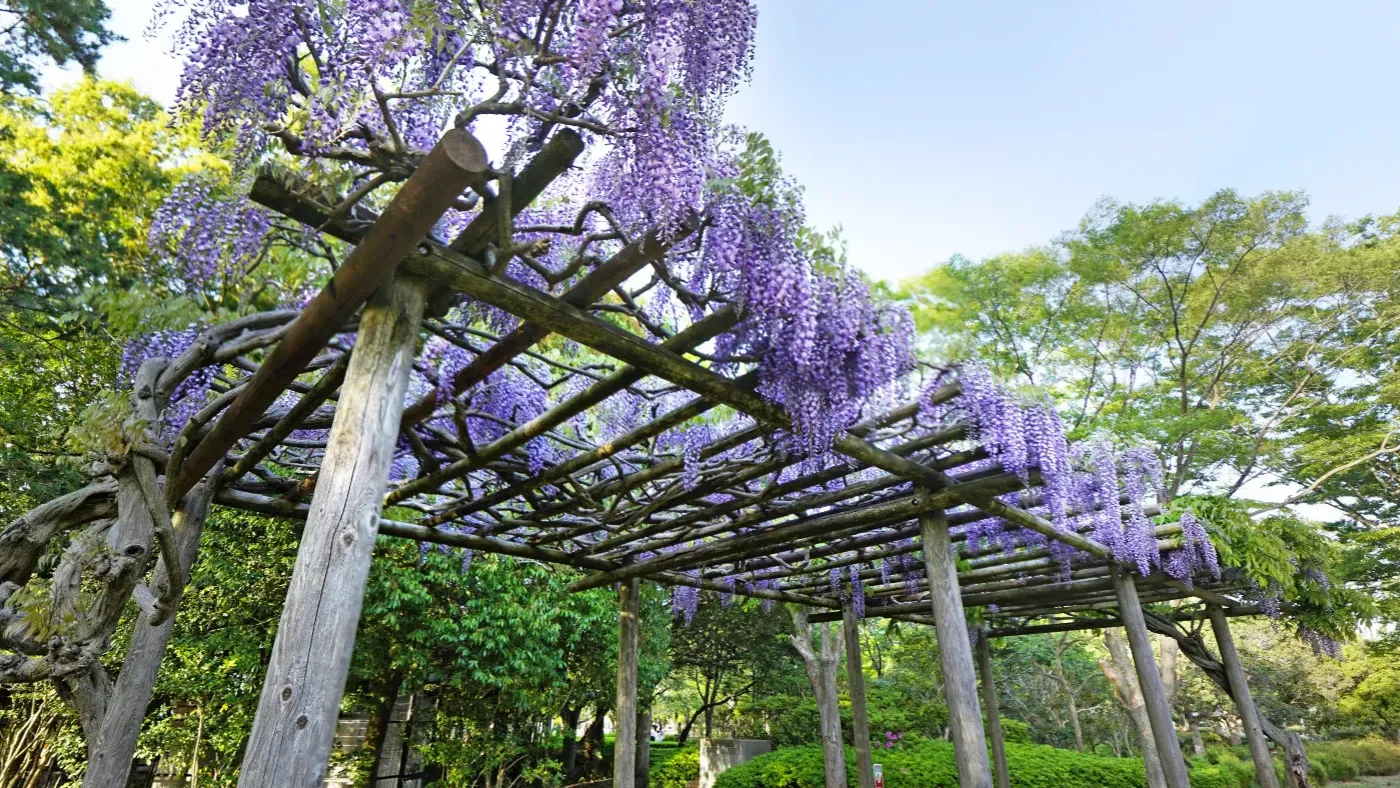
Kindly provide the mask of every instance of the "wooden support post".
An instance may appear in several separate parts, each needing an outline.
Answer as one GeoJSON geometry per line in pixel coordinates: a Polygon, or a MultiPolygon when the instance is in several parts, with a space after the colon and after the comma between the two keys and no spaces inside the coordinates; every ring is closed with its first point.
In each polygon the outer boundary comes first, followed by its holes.
{"type": "Polygon", "coordinates": [[[652,709],[650,699],[646,703],[641,704],[637,716],[636,756],[635,767],[636,783],[635,788],[649,788],[650,750],[652,727],[652,709]]]}
{"type": "Polygon", "coordinates": [[[1178,743],[1169,703],[1157,664],[1133,577],[1124,569],[1115,566],[1113,572],[1114,588],[1149,720],[1168,788],[1189,788],[1185,764],[1178,743]]]}
{"type": "Polygon", "coordinates": [[[639,635],[640,583],[636,578],[621,584],[619,592],[619,643],[617,681],[617,701],[615,711],[614,788],[635,788],[638,659],[639,635]]]}
{"type": "Polygon", "coordinates": [[[1009,769],[1006,757],[1004,736],[1000,722],[999,711],[999,704],[990,653],[989,639],[984,632],[979,632],[977,640],[976,651],[982,684],[982,694],[995,771],[997,788],[1010,788],[1009,769]]]}
{"type": "Polygon", "coordinates": [[[992,788],[992,779],[986,741],[977,694],[977,683],[970,640],[957,581],[955,558],[944,511],[936,510],[920,517],[920,529],[924,561],[930,590],[930,599],[936,626],[952,735],[961,788],[992,788]]]}
{"type": "Polygon", "coordinates": [[[1264,737],[1257,707],[1253,701],[1251,691],[1237,651],[1224,609],[1216,605],[1208,605],[1207,610],[1218,647],[1221,660],[1225,667],[1232,695],[1243,723],[1252,760],[1255,766],[1256,779],[1262,788],[1280,788],[1278,777],[1274,770],[1273,761],[1264,737]]]}
{"type": "Polygon", "coordinates": [[[404,395],[413,361],[426,290],[423,280],[401,276],[392,286],[381,289],[364,309],[298,555],[238,784],[246,788],[266,786],[318,787],[324,776],[349,665],[384,494],[397,439],[404,395]]]}
{"type": "Polygon", "coordinates": [[[862,659],[859,625],[850,600],[844,600],[842,607],[849,691],[852,716],[852,733],[857,765],[858,788],[874,788],[870,734],[867,715],[867,704],[862,659]]]}

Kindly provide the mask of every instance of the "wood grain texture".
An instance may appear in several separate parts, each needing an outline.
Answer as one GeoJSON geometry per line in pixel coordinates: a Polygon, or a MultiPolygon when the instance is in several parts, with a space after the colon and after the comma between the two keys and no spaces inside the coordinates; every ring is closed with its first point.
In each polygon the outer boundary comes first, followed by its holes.
{"type": "Polygon", "coordinates": [[[293,381],[371,295],[391,281],[398,266],[468,186],[481,181],[490,164],[480,143],[465,130],[450,129],[395,195],[383,214],[345,259],[328,284],[306,306],[289,329],[284,339],[269,353],[244,390],[188,455],[172,490],[167,492],[173,500],[181,497],[241,439],[293,381]]]}
{"type": "Polygon", "coordinates": [[[385,489],[392,460],[425,297],[424,281],[401,276],[392,287],[381,290],[364,310],[351,362],[345,377],[318,484],[313,497],[238,785],[248,788],[267,786],[315,788],[323,779],[349,665],[385,489]]]}
{"type": "Polygon", "coordinates": [[[940,659],[944,677],[945,693],[961,788],[992,788],[992,778],[977,689],[977,681],[970,640],[957,580],[955,556],[944,512],[938,510],[919,517],[925,567],[930,589],[930,602],[937,629],[940,659]]]}
{"type": "MultiPolygon", "coordinates": [[[[152,611],[141,610],[134,625],[130,644],[123,660],[119,675],[105,708],[96,747],[90,751],[90,760],[83,781],[84,788],[102,788],[125,785],[133,762],[142,722],[149,704],[166,647],[174,628],[174,615],[167,616],[158,624],[152,623],[152,611]]],[[[207,479],[192,490],[174,515],[174,521],[179,561],[187,580],[198,554],[200,541],[213,495],[213,483],[207,479]]],[[[157,588],[168,581],[166,563],[160,563],[154,573],[152,585],[157,588]]]]}
{"type": "Polygon", "coordinates": [[[615,711],[614,788],[635,788],[637,748],[637,696],[640,595],[640,581],[634,579],[621,585],[619,592],[619,646],[617,676],[617,694],[615,711]]]}
{"type": "Polygon", "coordinates": [[[1166,783],[1169,788],[1189,788],[1185,763],[1179,747],[1168,701],[1153,651],[1133,576],[1116,567],[1113,573],[1114,588],[1148,717],[1159,754],[1166,783]]]}

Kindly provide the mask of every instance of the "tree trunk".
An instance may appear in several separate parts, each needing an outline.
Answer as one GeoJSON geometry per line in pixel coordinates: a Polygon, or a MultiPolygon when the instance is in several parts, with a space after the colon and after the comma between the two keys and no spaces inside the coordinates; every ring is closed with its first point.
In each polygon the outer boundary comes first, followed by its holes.
{"type": "Polygon", "coordinates": [[[594,772],[599,769],[602,761],[602,748],[604,737],[604,721],[609,709],[600,703],[596,715],[585,732],[584,743],[585,762],[580,777],[594,772]]]}
{"type": "MultiPolygon", "coordinates": [[[[95,745],[89,743],[90,760],[83,782],[86,788],[124,784],[131,768],[142,723],[149,705],[163,656],[174,627],[174,610],[161,617],[160,623],[152,624],[155,609],[142,609],[138,614],[118,678],[106,705],[95,745]]],[[[182,588],[186,585],[198,555],[200,541],[222,463],[191,491],[173,517],[179,567],[184,576],[175,585],[182,588]]],[[[153,575],[153,588],[158,589],[169,587],[172,582],[166,571],[166,563],[163,559],[157,566],[153,575]]],[[[172,602],[178,605],[178,596],[172,602]]]]}
{"type": "Polygon", "coordinates": [[[1110,655],[1108,659],[1100,659],[1101,668],[1136,729],[1147,775],[1147,788],[1166,788],[1166,783],[1152,731],[1132,664],[1128,646],[1119,629],[1110,629],[1104,631],[1104,641],[1110,655]]]}
{"type": "Polygon", "coordinates": [[[385,490],[396,445],[405,391],[413,363],[426,289],[424,281],[401,275],[392,285],[381,289],[363,310],[355,346],[342,387],[329,440],[298,554],[240,775],[241,788],[319,785],[324,776],[349,666],[385,490]]]}
{"type": "Polygon", "coordinates": [[[1065,693],[1067,701],[1067,708],[1075,742],[1075,749],[1080,752],[1085,752],[1082,728],[1077,702],[1075,689],[1064,670],[1063,665],[1062,655],[1066,642],[1063,636],[1055,643],[1053,651],[1054,657],[1053,665],[1055,678],[1061,689],[1065,693]]]}
{"type": "Polygon", "coordinates": [[[566,784],[574,782],[576,775],[575,765],[577,753],[577,728],[582,709],[582,707],[572,708],[566,705],[561,711],[561,718],[563,725],[563,746],[561,756],[561,761],[566,779],[566,784]]]}
{"type": "Polygon", "coordinates": [[[1072,692],[1067,694],[1067,705],[1069,718],[1071,725],[1074,739],[1075,749],[1080,752],[1085,752],[1085,745],[1083,735],[1082,725],[1075,696],[1072,692]]]}
{"type": "Polygon", "coordinates": [[[703,707],[695,712],[685,721],[678,734],[677,739],[677,747],[684,746],[690,734],[695,723],[703,713],[704,709],[703,707]]]}
{"type": "Polygon", "coordinates": [[[792,607],[794,634],[790,639],[794,647],[801,656],[818,703],[823,760],[826,788],[848,788],[840,720],[836,676],[841,649],[839,639],[833,638],[829,624],[821,624],[820,653],[813,646],[813,626],[807,620],[807,612],[804,608],[792,607]]]}

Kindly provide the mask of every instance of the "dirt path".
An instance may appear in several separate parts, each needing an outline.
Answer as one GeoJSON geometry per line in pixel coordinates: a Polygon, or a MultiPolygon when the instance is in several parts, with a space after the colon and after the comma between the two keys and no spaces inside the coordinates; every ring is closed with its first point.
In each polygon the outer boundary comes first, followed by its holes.
{"type": "Polygon", "coordinates": [[[1400,788],[1400,775],[1392,775],[1381,777],[1363,777],[1358,780],[1353,782],[1335,783],[1330,783],[1338,788],[1343,788],[1343,786],[1353,786],[1357,788],[1365,787],[1363,788],[1400,788]]]}

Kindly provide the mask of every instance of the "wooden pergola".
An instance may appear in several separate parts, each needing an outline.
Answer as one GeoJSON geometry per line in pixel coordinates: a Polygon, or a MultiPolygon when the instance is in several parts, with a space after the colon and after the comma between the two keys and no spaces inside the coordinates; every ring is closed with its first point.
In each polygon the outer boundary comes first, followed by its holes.
{"type": "MultiPolygon", "coordinates": [[[[1037,514],[1040,479],[1003,471],[960,423],[928,423],[928,409],[960,395],[956,379],[918,400],[863,419],[833,439],[836,461],[818,465],[770,438],[791,426],[787,412],[755,391],[755,375],[721,376],[704,348],[739,322],[735,308],[722,306],[667,336],[648,338],[612,315],[634,297],[626,283],[647,272],[699,225],[629,240],[559,294],[502,276],[515,220],[583,151],[581,138],[561,129],[516,173],[494,172],[475,138],[454,129],[426,157],[381,215],[333,210],[336,200],[269,172],[256,179],[252,199],[287,217],[354,246],[326,287],[302,311],[259,314],[212,330],[187,353],[138,375],[138,395],[159,401],[201,365],[230,364],[248,374],[215,385],[216,395],[186,423],[169,451],[143,443],[142,463],[164,467],[163,501],[153,507],[156,529],[189,506],[189,493],[208,488],[218,504],[306,522],[242,773],[241,786],[311,785],[324,773],[347,673],[375,536],[385,535],[574,567],[584,572],[574,590],[617,585],[620,603],[615,786],[634,786],[638,584],[642,580],[805,606],[812,622],[843,621],[850,665],[861,664],[850,577],[860,578],[867,615],[936,626],[961,785],[980,788],[1009,785],[986,637],[1104,626],[1125,626],[1169,785],[1188,787],[1142,604],[1197,599],[1211,619],[1262,783],[1274,781],[1273,769],[1225,617],[1257,614],[1227,581],[1139,574],[1086,532],[1064,528],[1037,514]],[[492,373],[513,366],[547,388],[567,378],[574,388],[534,418],[500,424],[500,437],[479,446],[451,427],[453,409],[492,373]],[[403,406],[424,333],[471,351],[472,359],[452,376],[450,391],[429,392],[403,406]],[[651,416],[620,435],[588,435],[564,428],[618,403],[651,416]],[[729,429],[694,447],[658,450],[658,439],[699,423],[718,407],[737,413],[729,429]],[[520,319],[505,333],[450,319],[449,305],[462,296],[520,319]],[[433,237],[433,225],[470,190],[480,196],[483,210],[451,241],[433,237]],[[958,526],[998,517],[1023,536],[1010,544],[978,544],[958,526]],[[600,364],[572,364],[538,347],[553,335],[572,341],[600,364]],[[549,441],[556,458],[532,468],[526,449],[549,441]],[[416,460],[417,473],[390,483],[395,457],[416,460]],[[967,609],[980,607],[985,637],[968,631],[967,609]],[[886,578],[871,563],[913,567],[886,578]],[[307,438],[298,431],[328,429],[328,438],[307,438]]],[[[850,670],[860,788],[872,784],[862,673],[850,670]]],[[[1156,527],[1160,549],[1179,544],[1179,526],[1156,527]]],[[[178,600],[182,572],[174,565],[168,603],[178,600]]]]}

